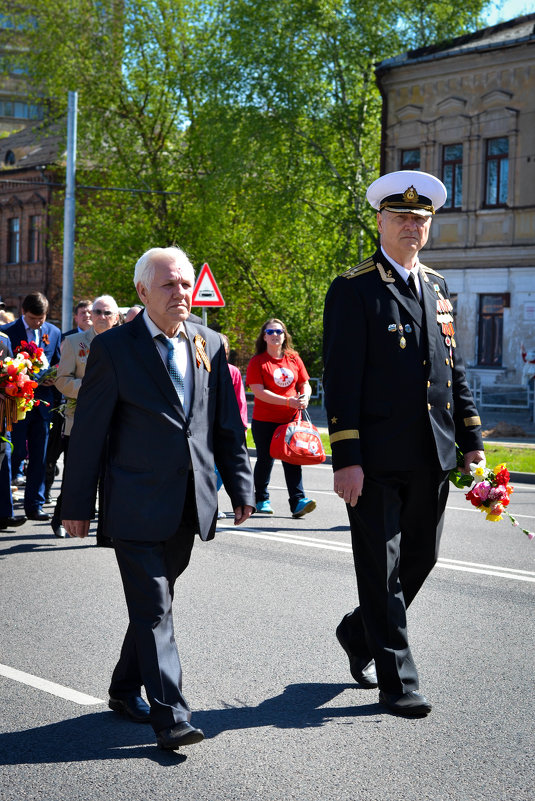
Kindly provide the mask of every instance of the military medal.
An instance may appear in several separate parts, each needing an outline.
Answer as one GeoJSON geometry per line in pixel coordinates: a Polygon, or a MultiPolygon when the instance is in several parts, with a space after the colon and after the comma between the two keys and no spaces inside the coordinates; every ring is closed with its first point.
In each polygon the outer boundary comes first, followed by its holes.
{"type": "Polygon", "coordinates": [[[397,327],[395,323],[393,323],[388,326],[388,331],[391,332],[395,332],[397,329],[397,327]]]}
{"type": "Polygon", "coordinates": [[[405,331],[406,333],[410,333],[412,332],[412,328],[410,324],[407,323],[405,326],[405,331]]]}
{"type": "Polygon", "coordinates": [[[399,344],[402,349],[405,349],[407,342],[406,344],[406,340],[404,336],[402,336],[399,341],[399,344]]]}

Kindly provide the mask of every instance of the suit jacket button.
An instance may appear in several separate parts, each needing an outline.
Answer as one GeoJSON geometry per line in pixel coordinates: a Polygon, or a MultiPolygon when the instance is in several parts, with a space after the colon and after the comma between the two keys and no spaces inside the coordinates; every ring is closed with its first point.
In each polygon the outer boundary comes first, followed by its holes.
{"type": "Polygon", "coordinates": [[[451,405],[449,401],[446,405],[446,408],[449,409],[450,409],[451,405]]]}
{"type": "Polygon", "coordinates": [[[431,383],[428,379],[427,383],[427,387],[430,388],[431,384],[431,383]]]}
{"type": "Polygon", "coordinates": [[[447,357],[445,360],[445,364],[448,365],[449,365],[449,360],[447,357]]]}
{"type": "Polygon", "coordinates": [[[188,438],[192,436],[192,433],[190,429],[187,429],[186,431],[186,435],[188,438]]]}
{"type": "Polygon", "coordinates": [[[432,406],[432,405],[428,403],[428,410],[431,410],[432,406]]]}
{"type": "Polygon", "coordinates": [[[447,382],[447,386],[450,387],[451,385],[451,380],[448,380],[447,382]]]}

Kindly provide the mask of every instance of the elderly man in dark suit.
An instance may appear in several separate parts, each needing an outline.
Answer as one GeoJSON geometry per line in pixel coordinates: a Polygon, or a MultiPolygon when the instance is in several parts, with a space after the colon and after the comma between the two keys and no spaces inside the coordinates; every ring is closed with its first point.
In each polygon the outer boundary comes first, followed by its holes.
{"type": "Polygon", "coordinates": [[[405,716],[426,716],[432,706],[419,691],[418,676],[407,638],[406,610],[436,562],[448,492],[448,472],[456,466],[456,442],[465,455],[465,467],[484,460],[480,419],[471,396],[453,327],[452,305],[444,277],[420,263],[418,255],[428,238],[433,213],[446,201],[446,187],[432,175],[415,171],[401,171],[382,176],[369,187],[367,197],[377,214],[381,246],[373,256],[335,279],[326,297],[324,323],[324,387],[331,442],[335,492],[346,502],[350,521],[360,606],[344,617],[337,629],[337,638],[349,657],[351,674],[365,688],[380,686],[379,701],[389,710],[405,716]]]}
{"type": "Polygon", "coordinates": [[[152,723],[160,748],[173,749],[202,740],[204,734],[190,724],[190,710],[181,690],[181,668],[173,633],[172,604],[175,579],[187,568],[195,532],[205,541],[214,537],[217,518],[216,462],[232,502],[237,526],[254,512],[254,489],[243,429],[220,335],[188,320],[194,284],[194,270],[186,255],[177,248],[154,248],[143,255],[136,265],[134,283],[145,310],[130,322],[94,338],[78,398],[69,450],[63,496],[63,525],[70,536],[86,537],[93,512],[101,458],[108,438],[107,453],[104,534],[112,538],[123,582],[130,622],[110,687],[110,707],[136,721],[152,723]],[[144,684],[151,712],[139,693],[144,684]]]}
{"type": "MultiPolygon", "coordinates": [[[[14,425],[12,435],[13,448],[12,461],[14,480],[22,483],[22,465],[27,453],[28,461],[24,499],[24,506],[27,519],[41,521],[49,520],[50,516],[42,510],[45,499],[46,454],[52,410],[54,406],[54,395],[53,380],[45,378],[35,391],[35,398],[40,400],[40,404],[35,406],[27,413],[25,418],[14,425]]],[[[57,327],[46,321],[49,305],[47,298],[41,292],[33,292],[26,296],[22,303],[22,316],[13,322],[3,326],[2,330],[8,335],[14,352],[22,341],[35,342],[44,352],[50,366],[57,364],[60,358],[61,331],[57,327]]],[[[38,382],[42,378],[42,373],[35,377],[38,382]]]]}

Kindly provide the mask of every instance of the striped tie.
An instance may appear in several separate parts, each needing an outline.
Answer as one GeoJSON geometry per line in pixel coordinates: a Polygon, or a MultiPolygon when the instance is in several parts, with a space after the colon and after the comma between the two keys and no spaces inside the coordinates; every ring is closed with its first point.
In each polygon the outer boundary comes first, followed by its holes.
{"type": "Polygon", "coordinates": [[[175,347],[175,339],[169,339],[162,334],[158,335],[158,339],[164,343],[168,349],[167,362],[167,368],[173,384],[182,405],[184,404],[184,379],[177,362],[175,347]]]}

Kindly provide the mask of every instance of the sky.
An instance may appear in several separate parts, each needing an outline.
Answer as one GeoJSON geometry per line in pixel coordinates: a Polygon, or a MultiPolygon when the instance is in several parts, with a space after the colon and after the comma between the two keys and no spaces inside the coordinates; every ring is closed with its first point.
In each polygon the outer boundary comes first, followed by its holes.
{"type": "Polygon", "coordinates": [[[503,21],[507,21],[516,17],[531,13],[533,13],[534,9],[533,3],[528,0],[504,0],[503,2],[496,0],[494,4],[495,8],[487,13],[487,25],[491,26],[503,21]]]}

